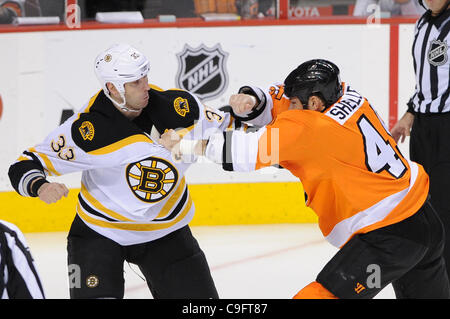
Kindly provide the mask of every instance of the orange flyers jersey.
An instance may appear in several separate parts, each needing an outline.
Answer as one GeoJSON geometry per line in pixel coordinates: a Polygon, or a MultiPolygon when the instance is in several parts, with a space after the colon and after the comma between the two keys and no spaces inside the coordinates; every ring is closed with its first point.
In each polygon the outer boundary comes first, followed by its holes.
{"type": "Polygon", "coordinates": [[[275,84],[271,86],[270,86],[268,92],[271,98],[272,104],[271,112],[272,122],[274,121],[277,115],[289,109],[290,101],[284,95],[284,85],[280,84],[275,84]]]}
{"type": "Polygon", "coordinates": [[[287,97],[280,97],[281,106],[277,106],[275,97],[271,111],[277,115],[272,123],[253,133],[234,132],[226,136],[227,140],[222,150],[226,152],[224,168],[242,171],[249,171],[278,163],[300,179],[308,196],[307,205],[312,208],[319,218],[319,226],[327,241],[340,248],[356,233],[363,233],[398,222],[414,214],[422,205],[427,197],[429,185],[428,176],[421,166],[404,158],[393,139],[374,110],[366,99],[344,84],[344,95],[323,113],[309,110],[289,110],[277,113],[286,106],[287,97]]]}

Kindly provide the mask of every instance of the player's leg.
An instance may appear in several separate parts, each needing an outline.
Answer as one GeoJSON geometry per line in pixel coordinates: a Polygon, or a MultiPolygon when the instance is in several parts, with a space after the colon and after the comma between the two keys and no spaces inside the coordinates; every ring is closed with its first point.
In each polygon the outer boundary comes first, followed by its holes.
{"type": "Polygon", "coordinates": [[[146,278],[149,287],[152,292],[154,298],[218,298],[218,294],[205,256],[191,232],[189,227],[186,226],[162,238],[131,248],[132,255],[127,258],[130,262],[137,264],[146,278]]]}
{"type": "Polygon", "coordinates": [[[122,246],[90,229],[77,215],[72,224],[68,237],[68,243],[67,247],[68,253],[70,297],[74,299],[105,298],[123,298],[124,292],[123,264],[124,262],[124,251],[122,246]]]}
{"type": "Polygon", "coordinates": [[[426,218],[430,228],[430,237],[427,252],[422,260],[403,276],[399,279],[393,282],[393,285],[397,298],[432,299],[450,299],[450,288],[445,261],[443,257],[444,239],[444,235],[443,226],[437,214],[430,205],[424,206],[423,218],[426,218]]]}
{"type": "Polygon", "coordinates": [[[355,235],[348,243],[343,246],[318,275],[317,280],[321,285],[333,295],[339,298],[353,298],[364,299],[373,298],[388,284],[401,277],[406,273],[423,258],[427,250],[426,244],[429,237],[428,227],[424,227],[420,211],[404,221],[363,234],[355,235]]]}

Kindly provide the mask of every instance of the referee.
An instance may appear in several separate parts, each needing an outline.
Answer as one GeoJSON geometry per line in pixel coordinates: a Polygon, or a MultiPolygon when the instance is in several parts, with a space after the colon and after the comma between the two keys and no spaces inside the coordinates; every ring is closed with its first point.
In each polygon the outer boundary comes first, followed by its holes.
{"type": "Polygon", "coordinates": [[[430,177],[430,191],[432,204],[439,214],[444,225],[446,233],[446,243],[444,253],[447,266],[447,272],[450,278],[450,146],[450,76],[449,50],[450,40],[449,34],[450,26],[450,19],[449,0],[424,0],[424,4],[420,1],[428,9],[419,19],[416,24],[414,41],[412,49],[416,82],[416,88],[415,93],[408,103],[408,110],[392,129],[391,133],[395,140],[403,142],[406,136],[410,136],[410,159],[422,165],[430,177]]]}
{"type": "Polygon", "coordinates": [[[0,299],[45,299],[41,282],[33,260],[28,248],[24,237],[21,231],[13,224],[0,220],[0,299]]]}

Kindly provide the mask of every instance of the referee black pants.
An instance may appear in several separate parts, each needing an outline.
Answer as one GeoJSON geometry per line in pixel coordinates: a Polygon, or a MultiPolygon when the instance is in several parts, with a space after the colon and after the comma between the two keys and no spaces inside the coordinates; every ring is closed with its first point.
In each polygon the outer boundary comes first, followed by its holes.
{"type": "Polygon", "coordinates": [[[123,246],[99,234],[88,227],[77,214],[72,224],[68,237],[68,253],[70,297],[74,299],[103,298],[124,298],[124,282],[123,271],[124,261],[136,264],[144,275],[148,286],[155,299],[198,299],[219,298],[215,287],[205,255],[194,238],[188,226],[184,227],[156,240],[145,243],[127,246],[123,246]]]}
{"type": "Polygon", "coordinates": [[[446,235],[444,249],[444,258],[446,262],[447,272],[450,278],[450,113],[432,114],[428,115],[420,114],[416,114],[411,132],[410,143],[410,156],[411,160],[421,164],[430,177],[430,188],[431,202],[443,223],[446,235]]]}

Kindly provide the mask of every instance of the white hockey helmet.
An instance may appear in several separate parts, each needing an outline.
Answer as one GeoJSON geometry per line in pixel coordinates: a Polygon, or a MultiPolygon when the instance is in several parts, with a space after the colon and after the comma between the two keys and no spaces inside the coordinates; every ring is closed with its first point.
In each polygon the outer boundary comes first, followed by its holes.
{"type": "Polygon", "coordinates": [[[99,80],[106,95],[114,103],[126,111],[133,111],[125,107],[126,102],[125,97],[125,89],[124,84],[126,83],[135,81],[147,75],[150,68],[148,59],[144,55],[134,48],[127,44],[113,44],[111,47],[99,54],[95,60],[95,72],[98,79],[99,80]],[[123,102],[120,104],[113,100],[106,85],[108,82],[113,84],[119,92],[122,98],[123,102]]]}

